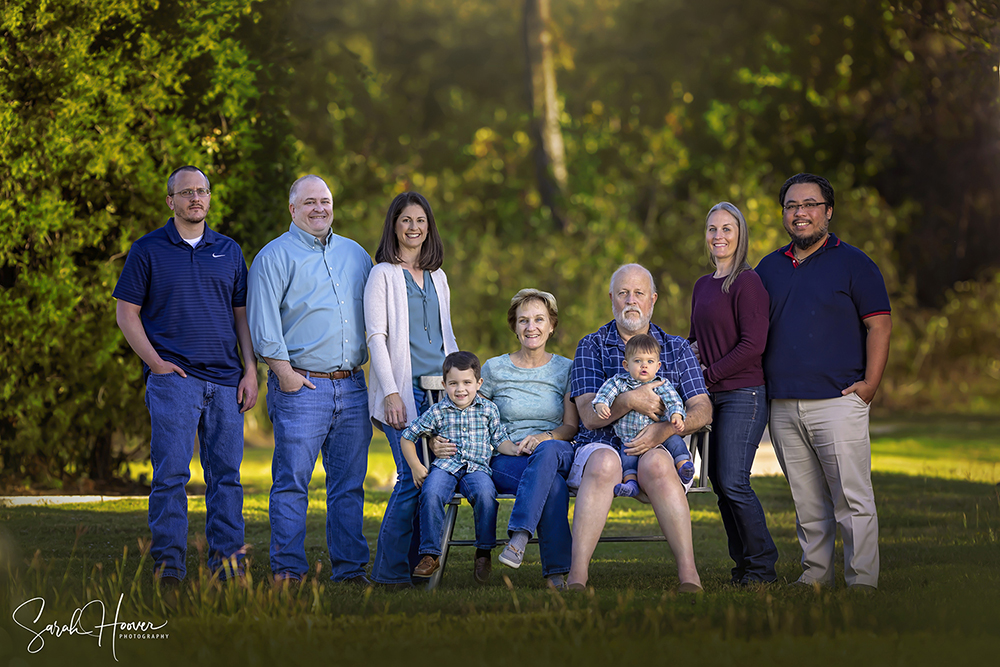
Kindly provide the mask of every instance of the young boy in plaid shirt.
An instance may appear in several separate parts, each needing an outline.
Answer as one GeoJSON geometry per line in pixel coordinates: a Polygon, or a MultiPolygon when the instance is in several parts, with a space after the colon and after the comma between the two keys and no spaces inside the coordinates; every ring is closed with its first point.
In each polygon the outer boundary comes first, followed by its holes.
{"type": "Polygon", "coordinates": [[[414,483],[421,491],[419,506],[421,541],[419,548],[421,559],[413,573],[414,577],[429,577],[438,571],[446,503],[450,502],[457,487],[473,506],[476,536],[475,580],[480,584],[487,583],[492,568],[491,551],[496,545],[496,524],[498,508],[490,461],[495,451],[513,456],[518,454],[517,447],[510,439],[500,419],[499,411],[494,403],[478,395],[482,383],[479,358],[471,352],[460,351],[448,355],[442,365],[446,397],[432,406],[401,433],[401,451],[412,472],[414,483]],[[453,456],[434,459],[429,471],[417,457],[415,441],[423,435],[440,435],[455,444],[458,450],[453,456]]]}
{"type": "MultiPolygon", "coordinates": [[[[597,415],[606,420],[610,415],[610,406],[619,394],[656,380],[661,380],[656,374],[660,367],[660,347],[656,339],[647,334],[639,334],[627,340],[623,365],[626,371],[608,379],[601,387],[592,402],[597,415]]],[[[662,384],[654,389],[666,407],[662,421],[669,419],[674,425],[678,432],[683,432],[686,414],[683,402],[671,383],[663,379],[662,384]]],[[[674,460],[681,481],[686,485],[693,479],[694,468],[689,451],[679,435],[672,435],[663,444],[674,460]]],[[[638,457],[625,454],[623,448],[620,452],[623,471],[623,481],[614,488],[615,496],[636,497],[640,491],[637,480],[638,457]]],[[[614,423],[614,432],[624,443],[628,443],[644,428],[653,422],[648,417],[635,411],[631,411],[614,423]]]]}

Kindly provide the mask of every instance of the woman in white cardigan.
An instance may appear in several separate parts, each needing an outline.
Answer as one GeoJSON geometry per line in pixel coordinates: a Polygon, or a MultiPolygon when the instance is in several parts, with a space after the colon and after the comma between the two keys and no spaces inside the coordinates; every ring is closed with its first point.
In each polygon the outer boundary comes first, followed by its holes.
{"type": "Polygon", "coordinates": [[[411,587],[410,575],[416,565],[419,528],[417,513],[419,490],[414,486],[410,469],[400,451],[400,432],[430,405],[416,381],[422,375],[439,375],[445,355],[458,350],[450,319],[450,291],[445,273],[440,268],[443,261],[443,246],[430,205],[421,194],[407,192],[397,196],[390,205],[372,270],[366,284],[364,306],[368,345],[371,357],[369,380],[369,408],[373,424],[386,434],[397,468],[397,480],[389,500],[380,529],[372,577],[379,584],[396,587],[411,587]]]}

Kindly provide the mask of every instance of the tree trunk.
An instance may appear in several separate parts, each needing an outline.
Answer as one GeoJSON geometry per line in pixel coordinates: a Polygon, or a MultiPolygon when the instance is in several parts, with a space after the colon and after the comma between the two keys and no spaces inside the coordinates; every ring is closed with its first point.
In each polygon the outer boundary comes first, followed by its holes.
{"type": "Polygon", "coordinates": [[[562,215],[560,203],[567,190],[567,173],[564,144],[560,126],[555,73],[552,51],[552,35],[550,29],[550,0],[525,0],[524,13],[524,33],[528,97],[533,116],[532,133],[535,146],[534,153],[539,191],[543,204],[549,208],[561,230],[565,225],[562,215]]]}

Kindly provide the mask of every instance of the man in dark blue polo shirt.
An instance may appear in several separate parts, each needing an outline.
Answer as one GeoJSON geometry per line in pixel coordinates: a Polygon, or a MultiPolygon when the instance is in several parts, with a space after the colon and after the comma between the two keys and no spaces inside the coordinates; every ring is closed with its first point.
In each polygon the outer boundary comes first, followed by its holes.
{"type": "Polygon", "coordinates": [[[877,589],[879,572],[878,525],[871,475],[869,408],[879,385],[887,361],[891,330],[890,304],[882,275],[874,262],[858,249],[846,244],[828,231],[834,208],[834,190],[827,179],[810,174],[799,174],[785,181],[779,195],[785,228],[793,242],[763,258],[756,270],[770,296],[770,325],[763,363],[770,404],[770,434],[781,466],[790,486],[796,509],[797,532],[802,551],[803,572],[796,584],[832,586],[835,582],[833,561],[837,524],[841,527],[845,556],[845,581],[850,588],[869,590],[877,589]]]}
{"type": "Polygon", "coordinates": [[[256,367],[246,315],[247,267],[240,248],[233,240],[210,229],[205,221],[211,203],[210,181],[199,168],[184,165],[168,177],[166,203],[175,216],[133,244],[113,295],[117,300],[117,322],[130,346],[144,362],[145,398],[152,422],[151,453],[153,480],[148,504],[155,575],[163,584],[175,584],[185,577],[188,524],[185,485],[189,479],[195,433],[205,477],[209,567],[223,579],[240,571],[244,545],[243,496],[239,473],[243,452],[243,413],[256,403],[258,391],[256,367]]]}

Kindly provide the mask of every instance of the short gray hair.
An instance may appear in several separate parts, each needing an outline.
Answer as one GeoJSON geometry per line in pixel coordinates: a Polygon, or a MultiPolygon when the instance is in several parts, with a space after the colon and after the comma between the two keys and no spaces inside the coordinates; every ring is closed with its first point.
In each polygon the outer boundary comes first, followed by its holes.
{"type": "Polygon", "coordinates": [[[633,270],[639,270],[645,273],[648,278],[651,290],[652,293],[656,293],[655,281],[650,271],[642,265],[635,263],[623,264],[613,273],[609,282],[609,294],[613,294],[615,282],[621,274],[633,270]]]}
{"type": "Polygon", "coordinates": [[[294,205],[298,189],[305,181],[314,179],[319,181],[330,190],[329,186],[323,178],[313,174],[307,174],[294,181],[289,190],[289,204],[294,205]]]}

